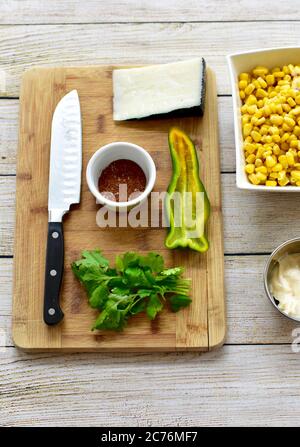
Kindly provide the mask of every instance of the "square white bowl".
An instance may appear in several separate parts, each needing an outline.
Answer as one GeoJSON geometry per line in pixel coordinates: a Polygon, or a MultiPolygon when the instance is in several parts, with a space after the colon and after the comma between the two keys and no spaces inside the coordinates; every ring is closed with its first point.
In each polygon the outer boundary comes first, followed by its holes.
{"type": "Polygon", "coordinates": [[[271,187],[260,185],[254,185],[250,183],[244,170],[245,162],[243,147],[243,141],[241,119],[241,107],[242,103],[239,95],[238,82],[238,75],[243,72],[250,72],[256,66],[264,66],[271,69],[277,66],[281,66],[291,64],[300,64],[300,47],[286,47],[284,48],[262,49],[228,55],[227,59],[229,67],[231,85],[233,100],[234,124],[236,155],[236,183],[238,188],[243,189],[259,191],[284,192],[300,192],[300,187],[295,186],[271,187]]]}

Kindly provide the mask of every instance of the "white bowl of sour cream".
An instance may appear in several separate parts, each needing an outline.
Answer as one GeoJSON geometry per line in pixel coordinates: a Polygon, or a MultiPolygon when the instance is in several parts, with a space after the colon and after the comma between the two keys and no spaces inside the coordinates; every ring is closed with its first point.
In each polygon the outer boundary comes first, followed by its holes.
{"type": "Polygon", "coordinates": [[[264,284],[266,293],[273,305],[285,316],[295,321],[300,322],[300,238],[295,238],[285,242],[275,249],[268,259],[264,273],[264,284]]]}

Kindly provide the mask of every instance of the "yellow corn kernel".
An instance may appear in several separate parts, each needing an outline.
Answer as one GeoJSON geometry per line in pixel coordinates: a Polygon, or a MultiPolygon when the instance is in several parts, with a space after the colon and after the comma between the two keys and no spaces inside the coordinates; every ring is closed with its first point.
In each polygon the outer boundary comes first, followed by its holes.
{"type": "Polygon", "coordinates": [[[300,104],[300,94],[295,97],[295,101],[299,106],[300,104]]]}
{"type": "Polygon", "coordinates": [[[265,182],[267,179],[267,175],[260,172],[258,172],[257,171],[256,176],[260,183],[265,183],[265,182]]]}
{"type": "Polygon", "coordinates": [[[269,126],[265,125],[262,125],[261,129],[260,130],[261,135],[267,135],[269,132],[269,126]]]}
{"type": "Polygon", "coordinates": [[[250,83],[250,85],[249,83],[245,89],[245,93],[246,95],[250,95],[255,89],[255,85],[252,83],[250,83]]]}
{"type": "Polygon", "coordinates": [[[241,108],[241,113],[243,114],[247,113],[247,106],[245,103],[241,108]]]}
{"type": "Polygon", "coordinates": [[[281,115],[282,113],[283,115],[283,109],[281,104],[276,104],[276,112],[281,115]]]}
{"type": "Polygon", "coordinates": [[[300,163],[295,163],[294,168],[297,168],[295,169],[300,170],[300,163]]]}
{"type": "Polygon", "coordinates": [[[293,130],[294,133],[297,137],[300,136],[300,126],[296,125],[293,130]]]}
{"type": "Polygon", "coordinates": [[[262,117],[258,119],[256,123],[257,126],[261,126],[266,120],[266,118],[264,117],[262,117]]]}
{"type": "Polygon", "coordinates": [[[240,90],[244,90],[247,86],[248,84],[247,80],[240,80],[238,84],[240,90]]]}
{"type": "Polygon", "coordinates": [[[292,129],[288,124],[284,122],[282,126],[282,128],[284,131],[291,132],[292,130],[292,129]]]}
{"type": "Polygon", "coordinates": [[[277,94],[275,90],[273,90],[269,95],[270,98],[273,98],[277,96],[277,94]]]}
{"type": "Polygon", "coordinates": [[[243,133],[244,137],[246,137],[250,135],[253,127],[251,123],[248,123],[244,125],[243,128],[243,133]]]}
{"type": "Polygon", "coordinates": [[[277,181],[275,180],[267,180],[265,184],[267,185],[265,186],[269,186],[273,187],[277,186],[277,181]]]}
{"type": "Polygon", "coordinates": [[[300,106],[296,107],[292,110],[293,115],[297,115],[296,116],[300,114],[300,106]]]}
{"type": "Polygon", "coordinates": [[[262,66],[258,66],[254,68],[252,72],[254,76],[258,77],[267,75],[269,71],[268,68],[262,66]]]}
{"type": "Polygon", "coordinates": [[[281,140],[281,139],[280,135],[276,134],[275,133],[272,137],[272,141],[275,143],[279,143],[281,140]]]}
{"type": "Polygon", "coordinates": [[[282,107],[285,112],[287,112],[287,113],[291,111],[291,107],[287,104],[283,104],[282,107]]]}
{"type": "Polygon", "coordinates": [[[283,80],[285,79],[278,81],[278,85],[281,86],[289,86],[289,81],[287,80],[283,80]]]}
{"type": "Polygon", "coordinates": [[[246,159],[246,162],[249,164],[251,164],[255,162],[256,158],[254,154],[250,154],[246,159]]]}
{"type": "Polygon", "coordinates": [[[273,179],[277,179],[279,174],[277,173],[279,172],[271,172],[269,175],[270,178],[273,179]]]}
{"type": "Polygon", "coordinates": [[[300,171],[294,170],[292,170],[291,173],[291,175],[295,182],[296,181],[300,181],[300,171]]]}
{"type": "Polygon", "coordinates": [[[284,170],[285,169],[288,167],[288,163],[286,155],[280,155],[278,158],[279,163],[283,166],[284,170]]]}
{"type": "Polygon", "coordinates": [[[252,94],[250,94],[247,99],[246,98],[245,104],[249,105],[253,105],[257,104],[257,98],[252,94]]]}
{"type": "Polygon", "coordinates": [[[277,78],[275,77],[279,78],[283,78],[285,74],[283,71],[278,71],[280,70],[273,72],[274,77],[277,78]]]}
{"type": "Polygon", "coordinates": [[[300,182],[298,180],[296,183],[296,186],[300,186],[300,182]]]}
{"type": "Polygon", "coordinates": [[[245,99],[246,95],[244,91],[242,90],[240,90],[239,93],[240,98],[243,100],[245,99]]]}
{"type": "Polygon", "coordinates": [[[271,123],[277,126],[279,126],[283,124],[283,118],[277,114],[272,114],[270,117],[270,119],[271,123]]]}
{"type": "Polygon", "coordinates": [[[255,127],[257,125],[258,119],[255,115],[252,115],[251,120],[251,125],[252,123],[255,127]]]}
{"type": "Polygon", "coordinates": [[[256,97],[259,98],[263,98],[268,96],[268,93],[264,90],[262,88],[258,88],[256,92],[256,97]]]}
{"type": "Polygon", "coordinates": [[[282,135],[281,140],[282,143],[288,140],[290,136],[290,134],[286,132],[282,135]]]}
{"type": "Polygon", "coordinates": [[[253,141],[251,136],[250,135],[245,138],[245,142],[252,143],[253,141]]]}
{"type": "Polygon", "coordinates": [[[257,80],[260,85],[262,88],[266,88],[267,87],[267,83],[262,77],[258,77],[257,80]]]}
{"type": "Polygon", "coordinates": [[[295,120],[288,116],[286,116],[284,117],[284,121],[289,127],[293,128],[296,124],[295,120]]]}
{"type": "Polygon", "coordinates": [[[292,97],[288,97],[287,100],[288,104],[292,107],[293,107],[297,104],[296,103],[292,97]]]}
{"type": "Polygon", "coordinates": [[[258,79],[254,79],[253,81],[252,79],[252,82],[257,90],[258,89],[260,88],[260,85],[258,81],[256,80],[258,79]]]}
{"type": "Polygon", "coordinates": [[[244,145],[244,150],[248,152],[248,154],[250,154],[254,153],[256,149],[255,145],[251,143],[245,142],[244,145]]]}
{"type": "Polygon", "coordinates": [[[255,167],[259,167],[263,165],[263,163],[261,159],[259,158],[258,157],[255,161],[255,167]]]}
{"type": "Polygon", "coordinates": [[[246,114],[244,115],[243,115],[241,119],[242,123],[242,125],[244,125],[248,123],[250,119],[250,115],[246,114]]]}
{"type": "Polygon", "coordinates": [[[275,172],[281,172],[283,169],[283,167],[281,163],[277,163],[272,167],[272,171],[275,172]]]}
{"type": "Polygon", "coordinates": [[[247,112],[252,115],[256,113],[257,111],[257,106],[255,105],[249,105],[251,106],[247,106],[247,112]]]}
{"type": "MultiPolygon", "coordinates": [[[[281,151],[279,146],[277,145],[279,144],[275,144],[273,147],[273,154],[277,156],[281,154],[281,151]]],[[[273,137],[272,137],[273,139],[276,135],[273,137]]],[[[279,135],[278,137],[280,138],[279,135]]]]}
{"type": "Polygon", "coordinates": [[[263,135],[265,136],[261,136],[263,137],[261,138],[263,142],[268,144],[272,143],[272,136],[270,135],[263,135]]]}
{"type": "Polygon", "coordinates": [[[291,142],[289,143],[291,148],[298,148],[298,140],[291,140],[293,141],[289,141],[291,142]]]}
{"type": "Polygon", "coordinates": [[[274,84],[275,83],[275,79],[273,74],[266,75],[266,78],[265,78],[268,85],[270,85],[270,86],[274,84]]]}
{"type": "Polygon", "coordinates": [[[252,184],[257,185],[261,182],[259,180],[256,175],[257,174],[252,173],[254,174],[250,174],[248,177],[249,180],[252,184]]]}
{"type": "Polygon", "coordinates": [[[259,145],[259,146],[256,153],[256,157],[257,159],[261,159],[262,158],[265,151],[265,148],[261,145],[259,145]]]}
{"type": "Polygon", "coordinates": [[[261,136],[260,133],[255,130],[252,130],[251,132],[251,136],[255,142],[259,142],[261,140],[261,136]]]}
{"type": "Polygon", "coordinates": [[[245,80],[248,81],[249,79],[249,74],[245,72],[243,74],[242,72],[239,76],[240,81],[241,80],[245,80]]]}
{"type": "Polygon", "coordinates": [[[267,168],[265,166],[261,166],[256,168],[255,167],[255,172],[264,173],[262,174],[267,174],[268,172],[267,168]]]}
{"type": "Polygon", "coordinates": [[[279,135],[279,128],[276,126],[270,126],[269,131],[270,134],[273,135],[279,135]]]}
{"type": "Polygon", "coordinates": [[[284,171],[282,171],[278,173],[278,184],[281,186],[286,186],[289,182],[288,177],[287,179],[286,172],[284,171]]]}
{"type": "Polygon", "coordinates": [[[288,151],[286,154],[286,156],[287,162],[289,166],[293,166],[295,164],[294,155],[291,151],[288,151]]]}
{"type": "Polygon", "coordinates": [[[247,174],[251,174],[254,173],[255,165],[253,164],[247,164],[245,167],[245,171],[247,174]]]}
{"type": "Polygon", "coordinates": [[[276,165],[276,161],[274,159],[271,155],[268,155],[266,158],[266,162],[265,162],[267,167],[271,168],[276,165]]]}
{"type": "Polygon", "coordinates": [[[264,109],[264,115],[266,116],[270,116],[272,112],[270,105],[265,105],[263,109],[264,109]]]}

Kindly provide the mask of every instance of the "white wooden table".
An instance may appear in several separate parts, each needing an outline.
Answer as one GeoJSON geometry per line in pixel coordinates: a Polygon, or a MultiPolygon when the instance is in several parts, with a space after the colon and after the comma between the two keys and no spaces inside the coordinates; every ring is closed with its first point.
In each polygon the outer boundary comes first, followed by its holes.
{"type": "Polygon", "coordinates": [[[235,186],[235,170],[232,110],[225,54],[262,47],[300,45],[300,0],[276,2],[269,0],[70,0],[2,0],[0,4],[0,346],[0,425],[124,425],[299,425],[300,407],[300,353],[291,351],[292,332],[297,326],[280,316],[267,301],[262,287],[262,271],[267,255],[277,244],[300,233],[300,195],[266,194],[238,191],[235,186]],[[202,55],[217,73],[222,169],[228,333],[225,346],[219,351],[201,355],[197,353],[159,354],[25,354],[14,348],[11,338],[12,265],[13,259],[15,181],[19,86],[23,70],[36,65],[72,65],[114,63],[143,63],[172,61],[202,55]]]}

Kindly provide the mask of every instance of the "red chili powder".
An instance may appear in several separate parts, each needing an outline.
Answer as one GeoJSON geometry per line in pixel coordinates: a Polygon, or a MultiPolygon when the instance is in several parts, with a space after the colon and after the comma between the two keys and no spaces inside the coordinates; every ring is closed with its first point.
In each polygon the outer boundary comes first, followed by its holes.
{"type": "Polygon", "coordinates": [[[146,186],[146,177],[144,172],[138,164],[130,160],[124,159],[120,159],[111,163],[102,171],[98,183],[99,192],[104,195],[104,197],[117,202],[124,201],[128,201],[132,193],[136,197],[144,191],[146,186]],[[120,197],[120,185],[126,185],[127,189],[127,195],[120,197]]]}

